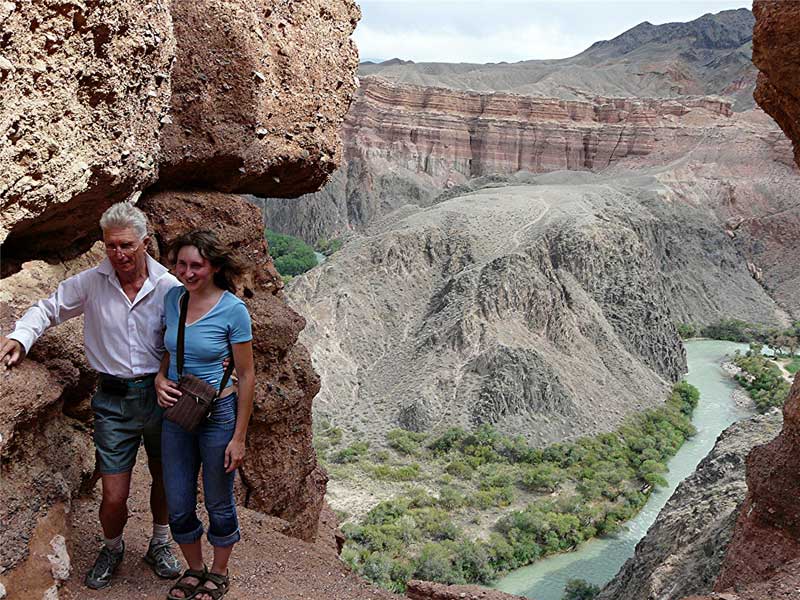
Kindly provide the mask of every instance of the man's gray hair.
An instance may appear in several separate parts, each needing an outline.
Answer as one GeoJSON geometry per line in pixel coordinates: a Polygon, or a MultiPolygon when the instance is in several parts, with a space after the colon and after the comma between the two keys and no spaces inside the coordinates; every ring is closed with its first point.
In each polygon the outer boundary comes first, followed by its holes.
{"type": "Polygon", "coordinates": [[[142,211],[129,202],[119,202],[108,208],[102,215],[99,223],[102,230],[104,231],[110,228],[133,228],[140,240],[148,235],[148,223],[147,218],[142,211]]]}

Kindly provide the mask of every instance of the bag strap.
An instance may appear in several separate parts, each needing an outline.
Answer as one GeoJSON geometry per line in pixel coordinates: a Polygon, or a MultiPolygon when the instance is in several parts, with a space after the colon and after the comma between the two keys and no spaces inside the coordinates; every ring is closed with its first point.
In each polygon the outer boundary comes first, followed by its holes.
{"type": "MultiPolygon", "coordinates": [[[[177,342],[177,367],[178,377],[182,376],[183,371],[184,355],[185,326],[188,310],[189,292],[185,291],[180,300],[180,308],[178,329],[177,342]]],[[[235,367],[232,352],[231,353],[229,363],[225,371],[217,393],[217,397],[224,390],[231,375],[235,367]]]]}

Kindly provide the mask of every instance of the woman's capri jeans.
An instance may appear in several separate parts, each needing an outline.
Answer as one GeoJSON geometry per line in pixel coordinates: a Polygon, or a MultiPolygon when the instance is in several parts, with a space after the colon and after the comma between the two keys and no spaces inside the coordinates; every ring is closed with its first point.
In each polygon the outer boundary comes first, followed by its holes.
{"type": "Polygon", "coordinates": [[[162,455],[163,473],[169,513],[169,523],[174,540],[180,544],[194,543],[202,537],[203,526],[196,514],[199,470],[202,464],[204,499],[209,518],[208,540],[214,547],[228,547],[240,540],[239,528],[233,491],[235,471],[226,474],[224,464],[225,450],[233,435],[236,423],[237,397],[233,394],[215,401],[210,414],[195,432],[190,433],[171,421],[164,418],[162,432],[162,455]]]}

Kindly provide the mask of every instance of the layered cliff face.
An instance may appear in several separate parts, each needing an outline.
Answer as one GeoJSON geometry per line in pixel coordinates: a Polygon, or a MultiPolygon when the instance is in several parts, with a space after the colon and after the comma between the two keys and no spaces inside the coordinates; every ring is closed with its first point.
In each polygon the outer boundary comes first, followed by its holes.
{"type": "MultiPolygon", "coordinates": [[[[657,167],[657,177],[669,186],[677,200],[709,209],[708,227],[733,239],[741,254],[734,260],[752,264],[752,272],[789,313],[800,314],[800,299],[795,292],[800,283],[800,274],[790,266],[800,261],[800,249],[795,241],[800,230],[800,208],[796,202],[800,181],[796,169],[785,160],[789,145],[774,124],[760,111],[732,114],[728,103],[706,98],[665,100],[595,98],[590,101],[569,101],[502,94],[480,94],[393,84],[366,77],[345,123],[344,134],[346,163],[324,190],[287,204],[275,199],[262,202],[268,227],[302,237],[310,243],[360,230],[406,204],[427,206],[456,192],[474,177],[527,171],[590,170],[612,173],[657,167]]],[[[696,286],[694,297],[673,307],[683,321],[708,322],[719,318],[721,312],[706,302],[706,292],[696,286]]],[[[724,313],[762,322],[773,322],[770,311],[756,313],[724,313]]],[[[672,243],[681,245],[680,232],[673,227],[672,243]]]]}
{"type": "Polygon", "coordinates": [[[628,560],[612,581],[608,583],[599,596],[600,600],[647,600],[651,598],[662,600],[679,600],[690,594],[707,593],[712,591],[733,532],[733,526],[747,491],[744,473],[745,460],[753,447],[769,442],[780,432],[782,419],[779,410],[734,424],[721,434],[712,451],[700,463],[694,473],[681,483],[637,547],[634,556],[628,560]]]}
{"type": "Polygon", "coordinates": [[[800,165],[800,91],[800,19],[800,7],[794,2],[773,2],[766,0],[755,0],[753,9],[756,19],[753,42],[753,62],[760,72],[758,76],[755,98],[759,105],[774,118],[795,145],[795,159],[800,165]]]}
{"type": "MultiPolygon", "coordinates": [[[[137,197],[153,222],[156,241],[162,246],[186,227],[214,227],[257,268],[245,291],[254,322],[256,363],[262,381],[249,438],[248,462],[241,471],[246,505],[281,519],[281,532],[306,540],[316,539],[327,476],[318,468],[311,443],[311,401],[319,385],[304,348],[296,342],[304,320],[285,306],[280,293],[281,284],[264,244],[260,215],[240,199],[213,191],[231,190],[291,195],[315,190],[341,159],[338,129],[353,93],[357,53],[349,37],[360,13],[353,1],[278,3],[259,0],[167,4],[157,2],[101,2],[56,4],[0,2],[0,93],[7,101],[0,108],[0,157],[4,278],[0,287],[3,332],[35,300],[51,293],[62,278],[98,263],[104,255],[101,248],[76,256],[100,236],[96,218],[114,201],[137,197]]],[[[96,381],[83,356],[79,318],[47,332],[20,367],[3,374],[3,428],[0,444],[2,549],[0,582],[12,596],[53,597],[62,579],[70,575],[70,557],[77,548],[93,548],[98,527],[92,517],[73,529],[75,498],[92,490],[91,412],[87,402],[96,381]]]]}

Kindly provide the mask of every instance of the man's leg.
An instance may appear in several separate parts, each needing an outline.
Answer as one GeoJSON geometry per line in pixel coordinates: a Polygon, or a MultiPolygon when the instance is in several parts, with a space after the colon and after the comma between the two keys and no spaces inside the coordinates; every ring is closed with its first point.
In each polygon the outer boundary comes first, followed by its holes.
{"type": "Polygon", "coordinates": [[[101,474],[102,482],[102,501],[100,506],[99,515],[104,537],[109,540],[117,538],[121,536],[128,517],[127,502],[129,494],[131,478],[131,471],[114,474],[101,474]]]}

